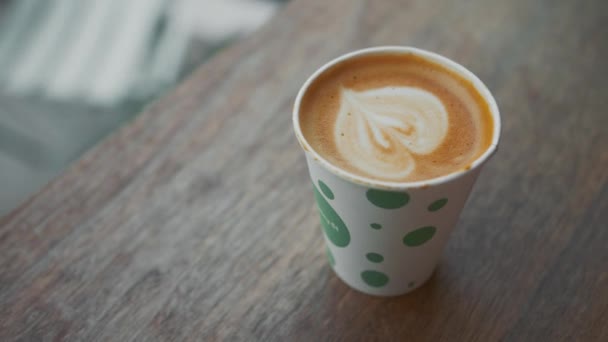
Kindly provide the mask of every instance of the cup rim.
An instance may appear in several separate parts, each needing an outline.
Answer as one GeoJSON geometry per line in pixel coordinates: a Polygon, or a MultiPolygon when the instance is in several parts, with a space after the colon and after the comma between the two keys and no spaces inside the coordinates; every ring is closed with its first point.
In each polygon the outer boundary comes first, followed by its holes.
{"type": "Polygon", "coordinates": [[[294,102],[292,120],[295,133],[301,147],[325,168],[335,175],[347,181],[368,187],[397,191],[402,191],[407,189],[428,187],[445,183],[465,175],[476,170],[481,166],[496,152],[501,134],[501,123],[499,109],[493,96],[485,84],[472,72],[457,62],[433,52],[409,46],[378,46],[358,50],[347,53],[333,59],[316,70],[305,82],[300,89],[294,102]],[[493,130],[491,144],[484,152],[471,163],[470,167],[433,178],[417,181],[404,182],[384,181],[354,174],[331,163],[312,148],[302,133],[300,125],[300,110],[302,98],[308,89],[311,83],[327,70],[333,66],[346,60],[359,56],[379,53],[393,53],[414,54],[428,59],[452,70],[472,83],[489,106],[493,122],[493,130]]]}

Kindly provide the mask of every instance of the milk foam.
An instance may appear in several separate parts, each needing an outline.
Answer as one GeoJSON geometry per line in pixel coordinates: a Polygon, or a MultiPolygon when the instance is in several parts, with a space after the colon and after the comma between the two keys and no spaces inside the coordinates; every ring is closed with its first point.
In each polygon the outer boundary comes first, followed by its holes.
{"type": "Polygon", "coordinates": [[[303,135],[312,149],[331,164],[355,175],[384,181],[405,182],[431,179],[460,170],[467,170],[471,165],[490,145],[493,133],[491,112],[487,102],[471,82],[453,70],[414,54],[386,54],[382,53],[355,57],[341,62],[324,71],[309,86],[301,100],[299,119],[303,135]]]}
{"type": "Polygon", "coordinates": [[[447,133],[449,124],[447,111],[439,98],[427,91],[411,87],[383,87],[383,88],[355,91],[344,88],[341,89],[341,99],[334,129],[334,137],[338,153],[353,166],[363,172],[387,179],[397,180],[406,178],[414,170],[416,163],[412,154],[423,155],[432,153],[443,141],[447,133]]]}

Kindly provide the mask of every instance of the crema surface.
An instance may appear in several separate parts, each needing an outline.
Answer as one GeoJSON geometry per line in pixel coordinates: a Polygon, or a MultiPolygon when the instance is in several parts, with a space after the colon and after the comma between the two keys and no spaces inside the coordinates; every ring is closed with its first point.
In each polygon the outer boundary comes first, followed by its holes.
{"type": "Polygon", "coordinates": [[[300,104],[300,125],[305,138],[314,150],[331,163],[352,173],[374,179],[386,181],[415,181],[433,178],[466,168],[489,147],[492,135],[492,121],[489,106],[475,87],[465,78],[441,65],[410,53],[380,53],[360,56],[341,62],[325,71],[309,85],[300,104]]]}

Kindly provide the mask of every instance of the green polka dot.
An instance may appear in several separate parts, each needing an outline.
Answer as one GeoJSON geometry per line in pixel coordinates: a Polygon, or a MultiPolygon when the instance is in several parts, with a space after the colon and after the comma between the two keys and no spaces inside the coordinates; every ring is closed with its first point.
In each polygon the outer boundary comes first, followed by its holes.
{"type": "Polygon", "coordinates": [[[415,284],[416,283],[412,281],[408,283],[408,287],[410,288],[414,286],[415,284]]]}
{"type": "Polygon", "coordinates": [[[404,192],[394,192],[379,190],[371,189],[367,191],[366,196],[369,201],[376,206],[386,209],[394,209],[402,207],[406,205],[409,201],[409,195],[404,192]]]}
{"type": "Polygon", "coordinates": [[[330,188],[323,182],[320,179],[318,182],[319,187],[321,191],[328,199],[332,200],[334,199],[334,195],[330,188]]]}
{"type": "Polygon", "coordinates": [[[382,228],[383,227],[379,224],[377,223],[373,223],[369,226],[372,228],[378,230],[382,228]]]}
{"type": "Polygon", "coordinates": [[[367,252],[366,257],[370,262],[376,263],[380,263],[384,260],[383,256],[377,253],[368,253],[367,252]]]}
{"type": "Polygon", "coordinates": [[[408,246],[413,247],[421,245],[425,243],[431,239],[434,235],[437,229],[433,226],[426,226],[417,229],[406,234],[403,239],[403,243],[408,246]]]}
{"type": "Polygon", "coordinates": [[[446,198],[442,198],[432,203],[428,206],[428,210],[432,212],[436,211],[440,209],[445,206],[446,203],[447,205],[448,199],[446,198]]]}
{"type": "Polygon", "coordinates": [[[335,259],[331,251],[327,246],[326,248],[326,252],[329,263],[333,268],[335,265],[335,259]]]}
{"type": "Polygon", "coordinates": [[[388,283],[389,279],[387,275],[381,272],[369,270],[368,270],[361,272],[361,276],[364,282],[368,285],[372,287],[380,287],[384,286],[388,283]]]}
{"type": "Polygon", "coordinates": [[[335,245],[339,247],[346,247],[350,242],[350,234],[348,229],[343,221],[340,217],[318,190],[314,186],[314,193],[320,215],[322,228],[328,239],[335,245]]]}

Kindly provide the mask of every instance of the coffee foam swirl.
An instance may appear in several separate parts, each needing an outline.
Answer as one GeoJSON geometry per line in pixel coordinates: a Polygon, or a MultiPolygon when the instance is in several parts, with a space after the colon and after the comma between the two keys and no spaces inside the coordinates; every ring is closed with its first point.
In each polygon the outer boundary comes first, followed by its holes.
{"type": "Polygon", "coordinates": [[[330,67],[313,80],[302,97],[299,109],[299,122],[304,137],[312,149],[328,162],[354,175],[390,182],[405,182],[431,179],[469,168],[473,162],[490,146],[493,134],[493,122],[489,105],[471,82],[452,70],[416,54],[373,54],[354,57],[330,67]]]}
{"type": "Polygon", "coordinates": [[[431,93],[418,88],[408,87],[385,87],[357,92],[342,87],[340,105],[334,128],[334,136],[337,150],[343,158],[360,171],[387,179],[401,180],[411,174],[415,167],[415,160],[412,154],[423,155],[431,153],[443,142],[448,130],[448,114],[440,99],[431,93]]]}

